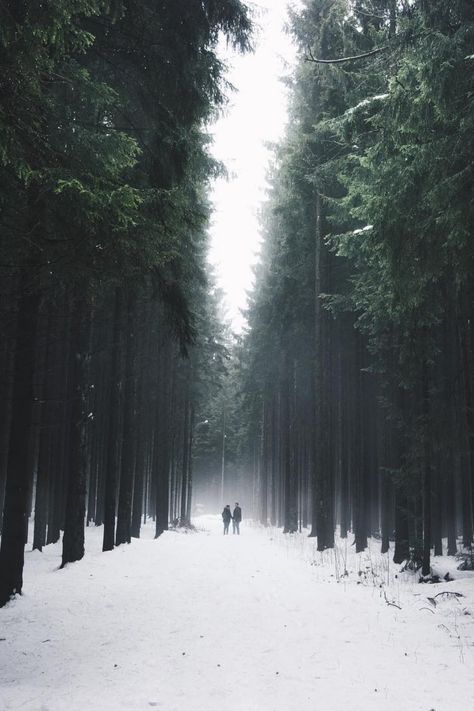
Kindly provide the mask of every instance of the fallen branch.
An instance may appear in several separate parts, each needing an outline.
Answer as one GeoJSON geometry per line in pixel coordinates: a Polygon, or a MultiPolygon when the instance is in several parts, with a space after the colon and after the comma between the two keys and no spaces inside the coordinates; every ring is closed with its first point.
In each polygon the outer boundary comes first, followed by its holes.
{"type": "Polygon", "coordinates": [[[387,604],[387,605],[396,607],[396,608],[400,610],[403,608],[397,604],[388,600],[385,590],[384,591],[384,597],[387,604]]]}
{"type": "Polygon", "coordinates": [[[432,597],[436,598],[436,597],[444,595],[453,596],[457,598],[463,597],[465,596],[461,593],[453,591],[443,591],[439,593],[432,597]]]}

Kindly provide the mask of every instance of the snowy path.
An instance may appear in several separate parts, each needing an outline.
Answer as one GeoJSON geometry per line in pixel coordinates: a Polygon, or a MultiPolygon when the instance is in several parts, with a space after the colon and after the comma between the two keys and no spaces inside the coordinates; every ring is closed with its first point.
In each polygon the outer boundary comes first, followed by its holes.
{"type": "MultiPolygon", "coordinates": [[[[467,711],[474,708],[474,623],[466,602],[459,615],[446,617],[422,608],[418,590],[433,594],[433,587],[419,586],[402,592],[403,610],[387,605],[377,587],[321,581],[321,571],[305,562],[297,553],[297,546],[285,546],[262,531],[243,526],[243,536],[221,536],[217,519],[206,519],[208,531],[186,535],[169,532],[158,541],[141,540],[107,554],[98,553],[100,531],[90,530],[89,552],[82,562],[57,571],[59,547],[48,547],[44,554],[28,553],[25,583],[27,593],[0,613],[0,709],[30,711],[135,710],[155,708],[164,711],[291,711],[341,711],[346,707],[354,711],[467,711]]],[[[470,593],[469,602],[474,602],[473,579],[449,584],[470,593]]]]}

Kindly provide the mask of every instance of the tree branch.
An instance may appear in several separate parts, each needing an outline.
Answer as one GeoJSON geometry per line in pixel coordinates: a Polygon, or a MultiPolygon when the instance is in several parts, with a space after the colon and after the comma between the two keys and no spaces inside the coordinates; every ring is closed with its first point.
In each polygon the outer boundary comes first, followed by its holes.
{"type": "Polygon", "coordinates": [[[400,610],[402,610],[401,606],[393,602],[389,601],[385,589],[384,592],[384,597],[386,602],[388,606],[393,606],[400,610]]]}
{"type": "Polygon", "coordinates": [[[370,57],[376,55],[389,49],[389,45],[385,45],[361,54],[353,56],[340,58],[336,59],[327,59],[315,58],[310,49],[308,49],[308,56],[304,57],[306,61],[312,62],[320,64],[339,64],[362,59],[370,57]]]}

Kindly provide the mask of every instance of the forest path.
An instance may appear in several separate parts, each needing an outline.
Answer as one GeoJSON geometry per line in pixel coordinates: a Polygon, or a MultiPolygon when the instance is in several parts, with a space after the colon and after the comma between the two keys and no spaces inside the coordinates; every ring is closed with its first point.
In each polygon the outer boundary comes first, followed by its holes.
{"type": "Polygon", "coordinates": [[[88,553],[82,562],[58,571],[60,546],[27,555],[25,595],[0,612],[0,710],[45,711],[116,710],[207,711],[340,711],[348,707],[353,711],[466,711],[474,706],[474,660],[472,648],[463,650],[418,603],[399,610],[387,604],[376,587],[318,581],[317,570],[299,558],[290,546],[282,546],[266,532],[242,524],[242,536],[222,536],[219,517],[206,517],[198,523],[207,530],[188,534],[168,532],[157,541],[143,539],[105,554],[100,553],[100,529],[88,530],[88,553]]]}

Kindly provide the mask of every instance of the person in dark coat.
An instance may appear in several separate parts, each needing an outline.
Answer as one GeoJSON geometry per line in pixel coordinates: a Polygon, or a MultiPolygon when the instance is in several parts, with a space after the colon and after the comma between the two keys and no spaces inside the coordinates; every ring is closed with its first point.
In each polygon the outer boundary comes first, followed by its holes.
{"type": "Polygon", "coordinates": [[[236,534],[240,535],[240,523],[242,519],[242,512],[241,507],[240,507],[238,502],[236,502],[232,517],[233,523],[233,534],[238,533],[236,534]]]}
{"type": "Polygon", "coordinates": [[[224,525],[224,532],[223,530],[224,535],[229,533],[229,525],[232,518],[231,510],[230,509],[230,505],[226,505],[223,510],[222,515],[222,517],[224,525]]]}

